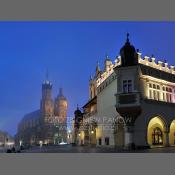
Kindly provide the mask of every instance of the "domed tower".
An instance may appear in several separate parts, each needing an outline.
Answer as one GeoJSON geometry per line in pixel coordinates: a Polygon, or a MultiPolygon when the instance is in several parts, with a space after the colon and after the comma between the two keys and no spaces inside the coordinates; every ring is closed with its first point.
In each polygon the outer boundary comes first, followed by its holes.
{"type": "Polygon", "coordinates": [[[127,33],[127,39],[125,45],[121,48],[120,52],[121,58],[121,66],[128,66],[137,65],[138,63],[138,56],[134,46],[131,45],[129,41],[129,33],[127,33]]]}
{"type": "Polygon", "coordinates": [[[81,122],[83,119],[83,114],[79,108],[77,104],[77,108],[74,113],[74,127],[73,125],[74,129],[74,143],[77,144],[78,144],[78,138],[79,130],[81,123],[81,122]]]}
{"type": "Polygon", "coordinates": [[[42,84],[42,97],[40,105],[40,109],[42,113],[43,116],[45,117],[49,117],[53,116],[54,108],[52,97],[52,84],[48,79],[48,74],[46,75],[46,79],[42,84]]]}
{"type": "Polygon", "coordinates": [[[75,128],[79,129],[81,120],[83,119],[83,114],[79,108],[77,104],[77,108],[74,113],[75,117],[75,119],[74,128],[75,128]]]}
{"type": "Polygon", "coordinates": [[[67,100],[63,94],[63,92],[62,88],[60,88],[59,93],[56,99],[55,100],[55,105],[54,110],[55,116],[58,116],[59,120],[59,133],[61,140],[62,141],[66,142],[67,140],[67,107],[68,105],[67,100]]]}
{"type": "Polygon", "coordinates": [[[66,120],[67,112],[67,100],[63,94],[63,92],[62,88],[60,88],[59,93],[56,99],[55,100],[55,115],[61,117],[65,120],[66,120]]]}

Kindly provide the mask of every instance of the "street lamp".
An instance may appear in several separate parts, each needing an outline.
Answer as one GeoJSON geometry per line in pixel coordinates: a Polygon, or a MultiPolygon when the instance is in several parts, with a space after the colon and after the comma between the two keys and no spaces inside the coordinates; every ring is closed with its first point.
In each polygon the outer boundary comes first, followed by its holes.
{"type": "Polygon", "coordinates": [[[39,141],[40,147],[40,149],[43,145],[43,141],[39,141]]]}
{"type": "Polygon", "coordinates": [[[91,134],[94,134],[94,131],[92,129],[91,134]]]}

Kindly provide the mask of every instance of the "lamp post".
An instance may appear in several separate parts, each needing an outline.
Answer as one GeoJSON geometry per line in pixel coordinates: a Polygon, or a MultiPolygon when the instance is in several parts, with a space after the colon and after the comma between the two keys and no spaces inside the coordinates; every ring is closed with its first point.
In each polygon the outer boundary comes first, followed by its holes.
{"type": "Polygon", "coordinates": [[[40,146],[41,149],[43,145],[43,141],[40,140],[39,142],[40,146]]]}

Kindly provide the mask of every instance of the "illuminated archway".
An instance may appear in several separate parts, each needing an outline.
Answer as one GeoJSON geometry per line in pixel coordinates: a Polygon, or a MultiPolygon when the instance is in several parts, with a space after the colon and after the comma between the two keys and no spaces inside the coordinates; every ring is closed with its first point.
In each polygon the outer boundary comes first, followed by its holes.
{"type": "Polygon", "coordinates": [[[166,125],[164,121],[161,117],[157,116],[155,117],[153,117],[149,122],[147,129],[147,141],[150,146],[164,146],[166,143],[166,137],[165,133],[166,129],[166,125]]]}
{"type": "Polygon", "coordinates": [[[170,126],[170,130],[169,137],[170,146],[175,146],[175,120],[173,120],[170,126]]]}

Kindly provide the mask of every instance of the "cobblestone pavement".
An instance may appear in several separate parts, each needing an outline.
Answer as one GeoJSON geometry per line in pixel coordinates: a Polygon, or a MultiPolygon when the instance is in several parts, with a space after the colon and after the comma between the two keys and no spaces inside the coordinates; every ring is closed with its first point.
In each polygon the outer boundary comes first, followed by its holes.
{"type": "Polygon", "coordinates": [[[81,146],[63,145],[61,146],[44,146],[41,148],[38,146],[32,147],[29,149],[23,150],[20,152],[25,153],[175,153],[175,147],[160,148],[156,148],[140,150],[131,150],[131,151],[112,148],[97,147],[81,146]]]}

